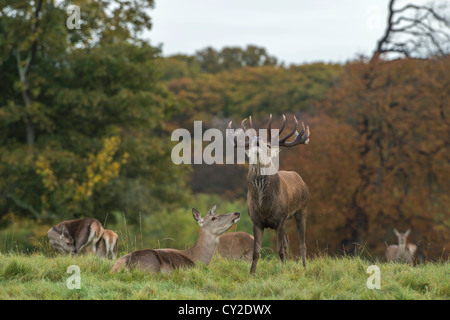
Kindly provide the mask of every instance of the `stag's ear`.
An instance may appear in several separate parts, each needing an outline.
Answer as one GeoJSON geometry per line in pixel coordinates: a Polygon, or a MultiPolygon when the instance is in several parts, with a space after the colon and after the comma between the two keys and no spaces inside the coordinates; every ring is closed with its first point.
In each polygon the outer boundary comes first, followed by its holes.
{"type": "Polygon", "coordinates": [[[395,229],[393,230],[396,236],[400,236],[400,233],[396,230],[398,229],[393,228],[395,229]]]}
{"type": "Polygon", "coordinates": [[[215,213],[216,208],[216,204],[213,205],[213,206],[209,211],[207,215],[214,215],[215,213]]]}
{"type": "Polygon", "coordinates": [[[202,218],[200,212],[194,208],[192,208],[192,213],[194,218],[198,223],[202,218]]]}
{"type": "Polygon", "coordinates": [[[277,157],[281,151],[282,149],[279,147],[275,147],[270,149],[271,151],[271,157],[277,157]]]}
{"type": "Polygon", "coordinates": [[[411,230],[409,228],[405,233],[406,238],[409,234],[411,230]]]}

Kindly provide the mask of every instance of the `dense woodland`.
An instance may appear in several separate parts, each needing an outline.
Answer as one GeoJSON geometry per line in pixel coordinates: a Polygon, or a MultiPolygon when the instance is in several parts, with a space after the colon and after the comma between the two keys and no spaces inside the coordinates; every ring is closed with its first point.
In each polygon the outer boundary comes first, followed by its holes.
{"type": "MultiPolygon", "coordinates": [[[[86,24],[79,30],[66,29],[66,1],[8,1],[0,0],[0,228],[10,228],[12,221],[32,221],[37,229],[61,220],[89,216],[103,220],[108,212],[126,212],[128,224],[135,225],[159,215],[174,225],[188,220],[178,221],[174,211],[197,206],[190,201],[195,194],[209,194],[223,203],[245,203],[247,165],[174,165],[171,160],[171,149],[176,143],[169,139],[175,128],[193,130],[193,120],[203,120],[203,129],[214,128],[224,130],[231,119],[235,124],[251,115],[256,127],[264,127],[270,113],[274,115],[274,125],[280,125],[282,113],[291,121],[293,114],[310,126],[311,143],[280,152],[280,168],[298,172],[309,185],[311,197],[308,208],[307,243],[310,254],[326,251],[333,254],[351,254],[359,251],[371,257],[382,257],[387,243],[397,242],[391,229],[412,230],[410,241],[419,245],[419,256],[434,259],[447,257],[450,244],[450,55],[390,59],[361,57],[343,64],[319,63],[287,66],[263,48],[250,44],[246,47],[202,48],[195,54],[163,57],[161,48],[154,47],[140,38],[141,31],[151,27],[150,9],[154,1],[99,1],[83,3],[82,17],[86,24]]],[[[297,254],[297,235],[293,224],[288,227],[292,253],[297,254]]],[[[162,238],[176,227],[158,229],[157,236],[162,238]]]]}

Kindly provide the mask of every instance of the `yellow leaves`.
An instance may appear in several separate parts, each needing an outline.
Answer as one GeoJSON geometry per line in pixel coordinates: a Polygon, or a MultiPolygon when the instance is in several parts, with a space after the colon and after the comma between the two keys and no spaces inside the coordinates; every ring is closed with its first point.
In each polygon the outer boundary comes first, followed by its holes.
{"type": "Polygon", "coordinates": [[[3,215],[3,216],[0,220],[2,222],[10,222],[17,223],[19,220],[18,216],[13,212],[7,212],[7,213],[3,215]]]}
{"type": "Polygon", "coordinates": [[[128,152],[124,152],[122,160],[122,164],[126,164],[129,157],[129,153],[128,152]]]}
{"type": "Polygon", "coordinates": [[[56,189],[58,183],[51,168],[50,169],[50,164],[48,160],[46,160],[43,156],[39,155],[35,163],[36,169],[36,173],[40,175],[41,175],[43,184],[48,190],[53,191],[56,189]]]}
{"type": "MultiPolygon", "coordinates": [[[[65,180],[60,183],[62,189],[69,194],[73,194],[72,202],[77,202],[85,200],[91,196],[96,188],[106,185],[120,174],[120,170],[122,165],[126,164],[130,154],[126,152],[117,160],[115,156],[118,150],[120,143],[120,139],[117,135],[104,140],[102,149],[95,154],[90,154],[86,160],[87,164],[84,176],[77,179],[79,182],[72,178],[65,180]]],[[[41,196],[41,200],[44,205],[48,203],[48,198],[47,194],[57,190],[59,186],[58,181],[52,170],[50,161],[40,154],[35,162],[36,172],[42,177],[42,181],[48,192],[41,196]]]]}
{"type": "Polygon", "coordinates": [[[120,160],[114,160],[114,156],[118,149],[120,143],[120,139],[117,135],[104,140],[103,147],[97,154],[88,155],[88,164],[86,170],[86,180],[80,185],[76,189],[74,200],[78,201],[92,196],[93,190],[97,187],[108,184],[110,181],[118,176],[120,172],[121,165],[126,163],[129,155],[125,152],[120,160]]]}

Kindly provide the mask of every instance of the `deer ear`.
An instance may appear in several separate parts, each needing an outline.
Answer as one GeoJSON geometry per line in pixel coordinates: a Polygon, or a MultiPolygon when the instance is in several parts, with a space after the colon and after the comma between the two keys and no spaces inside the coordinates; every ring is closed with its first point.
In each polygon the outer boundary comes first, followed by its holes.
{"type": "Polygon", "coordinates": [[[272,148],[271,149],[271,157],[277,157],[281,151],[281,148],[279,147],[274,148],[276,147],[272,148]]]}
{"type": "Polygon", "coordinates": [[[75,241],[74,240],[72,236],[71,236],[66,230],[63,234],[65,238],[71,242],[75,241]]]}
{"type": "Polygon", "coordinates": [[[405,232],[405,236],[408,236],[411,230],[409,229],[405,232]]]}
{"type": "Polygon", "coordinates": [[[394,230],[393,230],[396,236],[399,236],[400,235],[398,231],[396,231],[398,230],[394,228],[394,230]]]}
{"type": "Polygon", "coordinates": [[[201,217],[201,215],[199,211],[194,208],[192,208],[192,213],[194,218],[197,222],[200,221],[201,217]]]}
{"type": "Polygon", "coordinates": [[[68,233],[68,230],[64,222],[63,224],[62,222],[60,232],[61,234],[68,233]]]}
{"type": "Polygon", "coordinates": [[[216,208],[216,204],[213,205],[213,206],[209,211],[207,215],[214,215],[215,213],[216,208]]]}

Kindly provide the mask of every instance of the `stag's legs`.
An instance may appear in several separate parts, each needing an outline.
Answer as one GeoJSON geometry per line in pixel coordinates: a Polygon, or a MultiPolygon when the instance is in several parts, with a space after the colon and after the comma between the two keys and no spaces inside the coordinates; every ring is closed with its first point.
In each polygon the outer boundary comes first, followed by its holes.
{"type": "Polygon", "coordinates": [[[294,214],[295,220],[296,222],[299,239],[300,248],[300,252],[302,259],[303,267],[306,267],[306,243],[305,239],[306,235],[306,227],[307,209],[305,208],[294,214]]]}
{"type": "Polygon", "coordinates": [[[255,273],[256,268],[260,255],[261,248],[264,229],[259,227],[254,224],[253,225],[254,245],[253,258],[250,273],[255,273]]]}
{"type": "Polygon", "coordinates": [[[277,240],[277,244],[278,254],[280,258],[281,262],[285,263],[285,258],[287,255],[288,245],[288,241],[287,236],[285,232],[285,224],[283,221],[277,229],[276,228],[277,240]]]}

